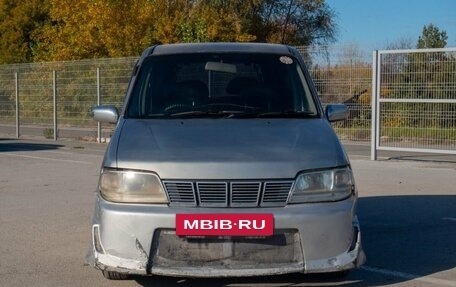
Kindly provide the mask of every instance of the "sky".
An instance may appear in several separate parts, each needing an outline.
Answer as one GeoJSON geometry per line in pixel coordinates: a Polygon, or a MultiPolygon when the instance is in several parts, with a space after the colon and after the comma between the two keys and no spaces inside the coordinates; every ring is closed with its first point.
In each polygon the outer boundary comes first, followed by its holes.
{"type": "Polygon", "coordinates": [[[377,49],[385,49],[388,43],[394,43],[401,39],[410,39],[415,46],[424,26],[430,23],[436,25],[439,29],[447,31],[447,47],[456,47],[456,0],[341,0],[326,0],[327,4],[336,12],[336,22],[338,26],[337,43],[341,44],[352,43],[371,46],[377,49]]]}

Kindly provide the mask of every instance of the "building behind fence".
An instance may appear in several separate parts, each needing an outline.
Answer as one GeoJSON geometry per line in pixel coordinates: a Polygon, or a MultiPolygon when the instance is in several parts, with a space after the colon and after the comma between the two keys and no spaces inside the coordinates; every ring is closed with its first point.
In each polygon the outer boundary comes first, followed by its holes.
{"type": "MultiPolygon", "coordinates": [[[[342,140],[353,142],[368,142],[371,138],[371,123],[372,83],[381,82],[381,87],[374,90],[382,100],[379,121],[383,129],[378,135],[379,144],[403,146],[408,142],[439,142],[447,150],[455,149],[456,137],[455,116],[456,84],[456,58],[454,53],[427,54],[419,56],[412,56],[406,53],[384,53],[376,78],[372,79],[373,58],[371,49],[363,49],[355,45],[344,46],[306,47],[297,47],[306,61],[323,104],[339,102],[348,105],[350,110],[350,120],[333,125],[342,140]],[[428,99],[444,99],[444,102],[427,105],[414,103],[406,100],[417,98],[413,95],[428,99]],[[402,103],[394,102],[390,99],[406,97],[402,103]]],[[[72,138],[94,140],[98,137],[109,137],[113,126],[103,126],[102,133],[98,134],[97,123],[90,118],[90,109],[98,103],[120,106],[122,102],[136,57],[125,58],[5,65],[0,66],[0,133],[15,135],[18,122],[20,134],[30,136],[72,138]],[[55,124],[59,133],[53,133],[55,124]]]]}

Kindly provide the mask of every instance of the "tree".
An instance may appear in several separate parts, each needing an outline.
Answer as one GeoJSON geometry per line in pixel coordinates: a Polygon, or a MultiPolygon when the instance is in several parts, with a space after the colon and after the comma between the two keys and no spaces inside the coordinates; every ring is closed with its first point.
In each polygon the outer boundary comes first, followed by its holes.
{"type": "Polygon", "coordinates": [[[422,34],[418,39],[417,46],[418,49],[431,48],[443,48],[446,46],[447,42],[447,36],[446,31],[440,31],[438,27],[437,27],[431,23],[423,27],[422,34]]]}
{"type": "Polygon", "coordinates": [[[108,0],[51,0],[50,16],[51,21],[44,27],[39,35],[40,41],[38,60],[70,60],[88,58],[115,57],[137,55],[145,48],[156,43],[194,42],[211,41],[240,41],[250,37],[241,32],[241,22],[236,15],[234,10],[221,5],[217,6],[210,1],[184,0],[128,0],[124,1],[108,0]]]}
{"type": "Polygon", "coordinates": [[[147,0],[24,0],[19,2],[14,0],[0,0],[0,63],[8,63],[30,61],[49,61],[74,60],[88,58],[115,57],[138,55],[146,47],[156,43],[236,41],[248,41],[282,43],[298,45],[324,44],[333,41],[335,33],[334,13],[324,0],[147,0]]]}
{"type": "Polygon", "coordinates": [[[250,6],[245,14],[244,28],[246,32],[255,36],[256,41],[261,42],[265,42],[284,43],[294,45],[299,45],[326,44],[335,40],[336,25],[334,21],[335,18],[333,10],[326,4],[324,0],[266,0],[258,1],[252,0],[250,6]]]}
{"type": "Polygon", "coordinates": [[[385,46],[385,49],[388,50],[408,49],[412,49],[414,48],[413,39],[409,37],[402,37],[392,42],[388,42],[385,46]]]}
{"type": "Polygon", "coordinates": [[[29,62],[33,61],[36,52],[37,42],[36,35],[40,29],[49,19],[49,2],[46,0],[30,0],[24,1],[4,0],[0,0],[0,64],[11,63],[29,62]]]}
{"type": "Polygon", "coordinates": [[[43,28],[38,36],[40,44],[36,60],[56,61],[63,60],[72,60],[88,58],[115,57],[134,55],[138,55],[143,48],[153,43],[150,39],[154,26],[154,12],[152,2],[148,0],[128,0],[124,1],[108,0],[83,0],[79,1],[67,0],[49,0],[51,4],[49,15],[51,20],[43,28]]]}
{"type": "MultiPolygon", "coordinates": [[[[454,82],[456,75],[450,71],[454,71],[455,64],[447,52],[424,52],[420,51],[416,53],[410,53],[392,54],[382,59],[382,85],[381,89],[390,89],[390,98],[415,99],[450,99],[453,95],[451,89],[448,89],[448,85],[454,82]]],[[[432,129],[446,128],[455,123],[448,120],[448,113],[454,110],[454,105],[437,103],[385,103],[385,109],[396,110],[397,114],[390,118],[389,122],[402,126],[408,126],[412,128],[434,128],[432,129]]],[[[420,49],[431,48],[442,48],[446,46],[447,35],[445,31],[440,31],[440,29],[432,24],[424,26],[421,37],[419,36],[416,47],[420,49]]]]}

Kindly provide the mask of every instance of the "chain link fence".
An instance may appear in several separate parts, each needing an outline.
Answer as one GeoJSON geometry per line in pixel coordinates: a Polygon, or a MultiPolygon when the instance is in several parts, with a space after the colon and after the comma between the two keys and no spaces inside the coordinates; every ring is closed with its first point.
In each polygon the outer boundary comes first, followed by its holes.
{"type": "Polygon", "coordinates": [[[349,107],[350,115],[348,120],[341,122],[334,123],[333,126],[341,139],[353,143],[365,143],[370,141],[371,125],[371,104],[372,82],[372,49],[362,48],[354,44],[348,45],[338,45],[311,47],[296,47],[304,57],[313,79],[323,105],[331,103],[344,103],[349,107]]]}
{"type": "MultiPolygon", "coordinates": [[[[137,58],[104,59],[9,65],[0,65],[0,132],[11,134],[19,133],[23,135],[50,138],[74,138],[92,140],[97,139],[97,125],[90,117],[90,108],[97,104],[98,99],[103,104],[113,104],[120,107],[127,87],[131,71],[137,58]],[[57,125],[58,134],[54,135],[54,124],[57,125]],[[18,94],[18,104],[16,107],[16,89],[18,94]],[[21,128],[16,131],[16,120],[21,128]],[[20,118],[16,119],[16,109],[20,118]],[[54,91],[56,96],[54,109],[54,91]]],[[[334,103],[346,103],[350,109],[350,119],[334,126],[342,140],[359,141],[369,141],[370,135],[371,58],[371,50],[361,48],[355,45],[337,46],[297,47],[306,60],[323,104],[334,103]]],[[[101,137],[109,137],[113,127],[104,125],[101,137]]]]}
{"type": "MultiPolygon", "coordinates": [[[[121,106],[133,66],[138,58],[130,58],[104,59],[78,61],[6,65],[0,66],[0,132],[7,133],[18,133],[29,136],[41,136],[47,138],[62,137],[92,140],[97,139],[97,124],[91,119],[90,109],[98,103],[121,106]],[[57,125],[58,134],[54,135],[54,125],[57,125]],[[16,122],[20,124],[18,129],[16,122]]],[[[113,126],[105,126],[105,138],[109,136],[113,126]]]]}
{"type": "MultiPolygon", "coordinates": [[[[19,111],[20,134],[53,138],[54,112],[55,112],[60,137],[95,139],[97,132],[97,124],[90,119],[90,107],[96,105],[99,99],[102,104],[121,105],[132,69],[137,57],[125,58],[9,65],[0,66],[0,132],[14,134],[16,127],[16,109],[19,111]],[[53,95],[55,87],[56,106],[54,111],[53,95]],[[19,101],[16,108],[16,87],[19,101]]],[[[313,47],[297,47],[306,61],[323,104],[334,103],[344,103],[350,107],[350,119],[333,125],[341,139],[347,141],[365,142],[370,140],[371,122],[372,72],[372,50],[355,45],[334,45],[313,47]]],[[[428,95],[432,99],[446,99],[455,93],[456,72],[454,54],[444,53],[428,54],[416,53],[411,56],[406,51],[402,53],[385,53],[381,70],[382,86],[380,92],[382,98],[405,97],[409,95],[428,95]]],[[[454,103],[417,103],[411,102],[393,103],[385,101],[382,105],[382,122],[381,144],[400,146],[409,141],[432,144],[454,142],[454,124],[455,110],[454,103]]],[[[108,138],[113,126],[103,126],[104,136],[108,138]]]]}
{"type": "MultiPolygon", "coordinates": [[[[12,131],[14,127],[15,119],[16,108],[15,110],[15,101],[16,97],[15,92],[15,75],[8,69],[3,69],[0,65],[0,122],[2,126],[8,125],[13,127],[11,129],[12,131]]],[[[3,130],[10,131],[5,126],[3,130]]]]}
{"type": "MultiPolygon", "coordinates": [[[[453,153],[456,149],[456,49],[447,49],[435,51],[412,50],[379,51],[373,60],[372,49],[355,45],[333,45],[313,47],[296,47],[303,56],[312,75],[314,82],[323,105],[331,103],[345,103],[349,108],[350,116],[347,121],[335,123],[334,127],[341,139],[346,142],[364,144],[373,139],[376,149],[439,152],[449,151],[453,153]],[[377,112],[373,116],[371,111],[373,83],[377,112]],[[376,122],[375,132],[371,135],[371,121],[376,122]],[[373,76],[373,62],[375,71],[373,76]]],[[[90,140],[109,138],[114,126],[104,124],[102,129],[90,118],[90,109],[99,103],[121,106],[132,70],[137,57],[7,65],[0,65],[0,134],[32,136],[51,138],[72,138],[90,140]]]]}
{"type": "Polygon", "coordinates": [[[376,108],[376,150],[390,150],[445,153],[456,153],[456,48],[447,48],[445,49],[401,50],[379,51],[377,58],[377,73],[376,108]]]}

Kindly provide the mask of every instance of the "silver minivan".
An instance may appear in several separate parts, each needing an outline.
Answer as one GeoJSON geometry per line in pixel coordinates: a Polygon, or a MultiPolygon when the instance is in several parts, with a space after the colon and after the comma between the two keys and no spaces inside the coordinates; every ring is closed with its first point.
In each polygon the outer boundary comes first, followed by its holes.
{"type": "Polygon", "coordinates": [[[293,273],[331,273],[341,275],[365,262],[356,210],[357,192],[349,160],[329,122],[347,119],[348,109],[342,105],[329,105],[323,109],[302,58],[296,49],[283,45],[251,43],[202,43],[198,44],[178,44],[153,46],[145,50],[135,65],[121,112],[111,106],[98,106],[93,109],[93,118],[98,121],[118,124],[106,152],[101,169],[92,228],[92,243],[88,258],[90,264],[101,270],[107,279],[127,279],[129,274],[201,277],[251,276],[293,273]]]}

